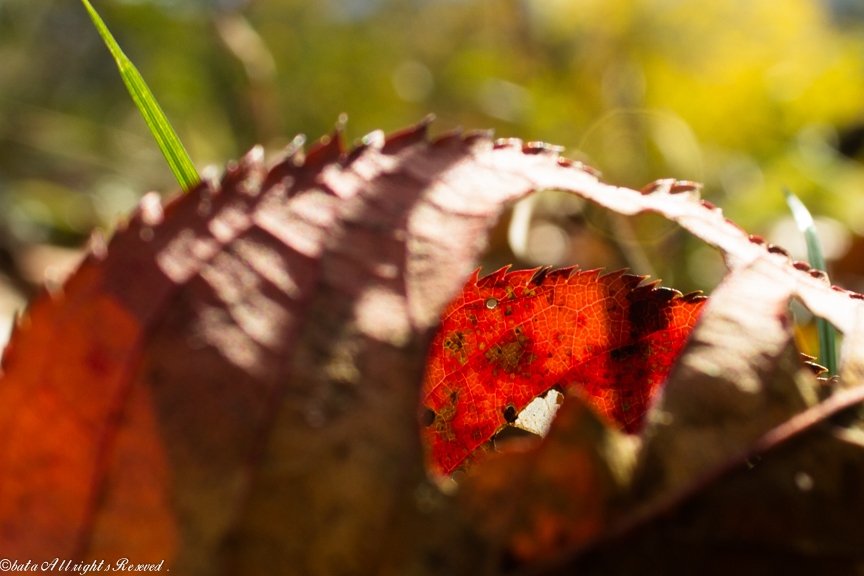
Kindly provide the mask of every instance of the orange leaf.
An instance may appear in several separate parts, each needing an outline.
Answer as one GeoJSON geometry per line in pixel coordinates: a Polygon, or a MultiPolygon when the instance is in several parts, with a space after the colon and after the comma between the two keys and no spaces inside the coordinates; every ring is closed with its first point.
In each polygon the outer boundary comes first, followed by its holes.
{"type": "Polygon", "coordinates": [[[464,462],[481,458],[487,442],[535,398],[555,386],[569,392],[581,392],[597,412],[633,433],[641,427],[642,418],[697,319],[704,297],[695,293],[684,296],[674,290],[656,287],[657,282],[639,286],[645,277],[629,275],[621,271],[601,276],[598,270],[574,273],[572,268],[552,271],[541,269],[506,273],[506,268],[479,280],[476,276],[467,283],[462,293],[445,311],[430,352],[424,386],[423,405],[434,414],[423,429],[433,470],[447,475],[464,462]]]}

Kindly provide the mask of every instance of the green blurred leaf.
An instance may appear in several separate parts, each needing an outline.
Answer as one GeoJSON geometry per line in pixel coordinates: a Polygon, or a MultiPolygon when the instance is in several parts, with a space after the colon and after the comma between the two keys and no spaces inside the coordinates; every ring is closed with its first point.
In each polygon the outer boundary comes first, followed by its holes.
{"type": "Polygon", "coordinates": [[[122,77],[135,103],[143,117],[178,182],[184,191],[188,192],[200,183],[200,178],[179,138],[155,99],[149,88],[131,61],[127,58],[98,14],[88,0],[82,0],[96,27],[115,59],[122,77]]]}
{"type": "MultiPolygon", "coordinates": [[[[784,187],[783,191],[788,205],[799,228],[804,235],[807,248],[809,263],[811,267],[826,272],[826,264],[820,242],[817,235],[812,217],[805,205],[790,191],[784,187]]],[[[820,344],[820,359],[825,365],[832,376],[838,374],[836,346],[836,330],[825,320],[817,316],[816,320],[820,344]]]]}

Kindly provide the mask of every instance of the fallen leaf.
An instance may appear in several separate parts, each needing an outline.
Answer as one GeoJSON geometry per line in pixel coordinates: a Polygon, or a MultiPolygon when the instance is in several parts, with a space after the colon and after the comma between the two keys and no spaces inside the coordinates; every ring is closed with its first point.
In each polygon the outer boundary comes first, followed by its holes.
{"type": "Polygon", "coordinates": [[[299,569],[312,574],[401,572],[414,565],[419,572],[476,564],[487,550],[460,522],[450,503],[426,478],[415,416],[427,347],[442,308],[456,294],[483,248],[486,233],[506,203],[534,190],[529,182],[498,176],[476,162],[495,148],[488,134],[449,134],[429,142],[425,123],[388,137],[373,132],[362,146],[347,154],[338,136],[323,139],[308,151],[294,149],[275,167],[265,170],[260,148],[227,169],[221,183],[208,182],[163,207],[151,194],[106,247],[96,235],[90,255],[61,289],[38,296],[20,320],[4,354],[0,414],[0,551],[13,557],[165,561],[165,567],[188,574],[212,574],[225,566],[249,574],[299,569]],[[466,545],[453,547],[454,534],[466,545]]]}
{"type": "Polygon", "coordinates": [[[656,287],[657,282],[639,286],[645,278],[619,272],[600,276],[600,271],[575,272],[571,269],[550,271],[544,270],[500,271],[479,280],[475,276],[444,312],[427,361],[422,404],[431,413],[422,432],[428,446],[432,470],[447,475],[458,466],[482,459],[489,442],[498,431],[517,420],[517,416],[529,403],[555,386],[568,393],[580,392],[597,413],[631,433],[640,430],[645,412],[697,320],[704,298],[697,293],[682,296],[678,291],[656,287]]]}
{"type": "MultiPolygon", "coordinates": [[[[846,333],[848,344],[862,342],[862,305],[858,295],[832,289],[823,278],[741,231],[692,193],[693,186],[666,181],[644,194],[599,183],[595,174],[559,157],[554,146],[492,139],[487,134],[445,135],[429,142],[423,125],[389,137],[374,132],[353,152],[344,150],[338,137],[324,139],[309,150],[294,149],[268,171],[258,149],[228,167],[221,183],[209,182],[162,207],[151,195],[106,246],[95,236],[90,255],[60,289],[38,296],[18,322],[4,356],[0,395],[0,553],[7,558],[164,562],[164,569],[191,575],[223,573],[487,574],[499,568],[501,546],[428,478],[416,419],[427,351],[442,309],[454,298],[477,265],[486,233],[506,203],[537,189],[564,189],[623,213],[656,210],[726,252],[733,268],[759,261],[770,278],[846,333]]],[[[595,479],[557,493],[572,495],[563,508],[589,511],[575,528],[545,514],[552,501],[519,503],[532,524],[504,531],[522,537],[515,549],[527,555],[546,553],[561,533],[570,544],[599,531],[596,542],[649,523],[741,457],[780,446],[862,401],[860,347],[843,349],[843,389],[768,430],[730,460],[688,482],[633,516],[608,515],[607,499],[598,507],[581,500],[585,487],[606,477],[595,448],[575,444],[598,468],[585,471],[539,466],[552,479],[595,479]]],[[[554,425],[547,442],[563,454],[554,425]]]]}
{"type": "Polygon", "coordinates": [[[793,286],[772,280],[773,267],[763,259],[733,271],[714,292],[706,307],[703,320],[693,333],[678,365],[674,368],[660,400],[653,408],[645,435],[640,491],[671,492],[747,450],[759,437],[820,400],[816,380],[811,370],[803,364],[794,344],[793,323],[788,309],[793,286]]]}

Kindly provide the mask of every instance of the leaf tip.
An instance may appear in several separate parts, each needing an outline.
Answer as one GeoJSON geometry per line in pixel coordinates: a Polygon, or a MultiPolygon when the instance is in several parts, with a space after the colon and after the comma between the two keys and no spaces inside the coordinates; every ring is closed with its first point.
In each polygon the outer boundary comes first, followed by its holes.
{"type": "Polygon", "coordinates": [[[428,115],[419,123],[402,130],[398,131],[387,136],[381,151],[385,154],[395,154],[408,147],[418,143],[428,141],[428,129],[429,125],[434,118],[434,115],[428,115]]]}

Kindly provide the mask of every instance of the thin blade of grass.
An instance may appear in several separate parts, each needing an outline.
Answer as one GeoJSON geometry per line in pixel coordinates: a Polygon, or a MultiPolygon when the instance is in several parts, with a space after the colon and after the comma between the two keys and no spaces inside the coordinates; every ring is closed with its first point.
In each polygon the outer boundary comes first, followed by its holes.
{"type": "MultiPolygon", "coordinates": [[[[783,191],[788,205],[799,228],[804,235],[807,248],[809,263],[811,267],[826,272],[826,264],[820,242],[817,235],[812,217],[805,205],[790,191],[784,187],[783,191]]],[[[838,373],[836,345],[836,332],[833,326],[822,318],[816,317],[820,346],[820,360],[828,369],[829,375],[833,376],[838,373]]]]}
{"type": "Polygon", "coordinates": [[[138,108],[177,180],[184,192],[188,192],[200,183],[200,178],[179,138],[155,99],[149,88],[131,61],[127,58],[98,14],[88,0],[81,0],[116,62],[124,82],[133,100],[138,108]]]}

